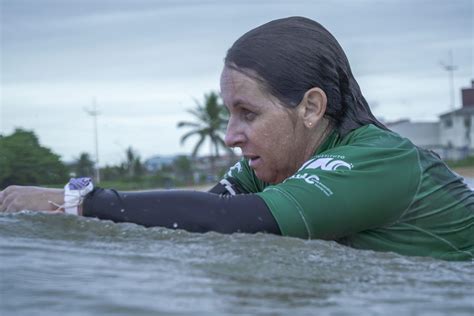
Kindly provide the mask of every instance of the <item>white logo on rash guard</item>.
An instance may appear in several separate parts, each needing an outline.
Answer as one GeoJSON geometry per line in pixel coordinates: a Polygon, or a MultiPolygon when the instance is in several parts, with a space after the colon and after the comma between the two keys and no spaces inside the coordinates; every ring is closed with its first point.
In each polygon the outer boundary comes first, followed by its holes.
{"type": "Polygon", "coordinates": [[[306,173],[302,174],[296,174],[292,176],[286,180],[285,181],[292,179],[303,180],[308,184],[314,186],[320,190],[327,196],[331,196],[333,193],[331,189],[322,183],[321,183],[320,179],[317,175],[313,175],[306,173]]]}
{"type": "Polygon", "coordinates": [[[235,164],[235,165],[231,167],[227,173],[227,176],[231,177],[233,172],[234,172],[235,169],[237,173],[240,173],[242,171],[242,167],[240,161],[235,164]]]}
{"type": "Polygon", "coordinates": [[[317,157],[319,158],[314,158],[306,162],[299,170],[296,174],[288,178],[287,180],[294,179],[298,180],[302,180],[306,183],[315,187],[322,191],[327,197],[333,195],[333,191],[327,186],[323,184],[319,176],[309,173],[298,173],[305,170],[312,169],[319,169],[327,171],[332,171],[340,169],[352,170],[353,165],[342,160],[334,157],[317,157]]]}
{"type": "Polygon", "coordinates": [[[339,169],[346,169],[351,170],[353,166],[349,163],[345,162],[345,161],[332,158],[316,158],[314,159],[309,161],[302,166],[299,170],[300,171],[306,169],[319,169],[324,170],[331,171],[339,169]]]}

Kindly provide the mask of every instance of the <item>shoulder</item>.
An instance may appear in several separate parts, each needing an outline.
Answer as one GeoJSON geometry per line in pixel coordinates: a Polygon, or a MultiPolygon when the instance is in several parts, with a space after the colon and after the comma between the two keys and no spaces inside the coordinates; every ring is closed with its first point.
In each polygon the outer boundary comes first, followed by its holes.
{"type": "Polygon", "coordinates": [[[331,149],[340,149],[345,146],[369,150],[386,149],[388,150],[393,149],[415,149],[416,147],[410,140],[390,130],[385,130],[373,125],[367,125],[353,131],[341,140],[339,144],[331,149]]]}
{"type": "Polygon", "coordinates": [[[338,141],[336,145],[313,156],[307,161],[291,176],[279,184],[267,187],[259,194],[267,204],[281,226],[284,234],[314,238],[333,239],[371,228],[387,225],[397,220],[413,199],[419,185],[421,176],[417,147],[407,140],[389,131],[367,129],[369,130],[359,130],[338,141]]]}
{"type": "Polygon", "coordinates": [[[418,163],[419,157],[418,148],[409,140],[389,130],[384,130],[372,125],[367,125],[352,132],[338,142],[336,146],[312,156],[299,170],[308,169],[318,169],[324,171],[340,171],[349,170],[360,171],[369,169],[374,171],[378,168],[382,168],[407,167],[409,166],[418,168],[418,163]]]}
{"type": "Polygon", "coordinates": [[[314,192],[308,195],[312,200],[318,193],[327,198],[350,198],[350,200],[365,200],[369,197],[374,201],[374,196],[383,192],[393,192],[389,196],[382,194],[388,199],[393,200],[397,199],[405,205],[412,199],[421,179],[422,171],[419,160],[418,148],[408,140],[394,133],[374,127],[364,127],[352,133],[340,141],[333,147],[318,153],[305,162],[295,173],[278,185],[268,187],[264,191],[275,190],[293,192],[301,190],[307,192],[314,192]]]}

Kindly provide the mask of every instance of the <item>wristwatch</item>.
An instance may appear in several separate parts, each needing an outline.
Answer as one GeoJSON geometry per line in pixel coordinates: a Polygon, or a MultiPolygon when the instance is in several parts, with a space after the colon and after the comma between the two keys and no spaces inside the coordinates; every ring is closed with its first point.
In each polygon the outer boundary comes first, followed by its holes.
{"type": "Polygon", "coordinates": [[[69,182],[65,185],[64,190],[64,205],[65,213],[70,214],[78,215],[78,206],[82,204],[84,198],[88,193],[92,191],[94,187],[93,184],[92,179],[87,177],[81,178],[71,178],[69,182]]]}

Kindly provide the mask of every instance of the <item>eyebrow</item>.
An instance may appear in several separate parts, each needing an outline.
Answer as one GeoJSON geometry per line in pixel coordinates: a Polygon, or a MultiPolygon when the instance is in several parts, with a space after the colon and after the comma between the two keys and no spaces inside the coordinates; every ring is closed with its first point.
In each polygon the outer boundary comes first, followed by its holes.
{"type": "Polygon", "coordinates": [[[237,107],[241,107],[245,104],[250,106],[253,107],[257,108],[258,106],[254,104],[249,102],[242,99],[239,99],[235,100],[231,106],[233,108],[237,107]]]}

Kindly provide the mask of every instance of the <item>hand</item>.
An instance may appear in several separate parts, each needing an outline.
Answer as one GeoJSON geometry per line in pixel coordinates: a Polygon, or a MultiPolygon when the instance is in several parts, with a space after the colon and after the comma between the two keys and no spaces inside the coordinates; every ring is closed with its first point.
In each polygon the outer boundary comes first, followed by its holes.
{"type": "Polygon", "coordinates": [[[61,211],[56,205],[60,205],[64,204],[64,190],[60,189],[53,189],[30,186],[10,186],[0,192],[0,212],[17,212],[22,210],[39,211],[46,211],[50,212],[61,211]],[[54,202],[52,204],[48,201],[54,202]]]}

